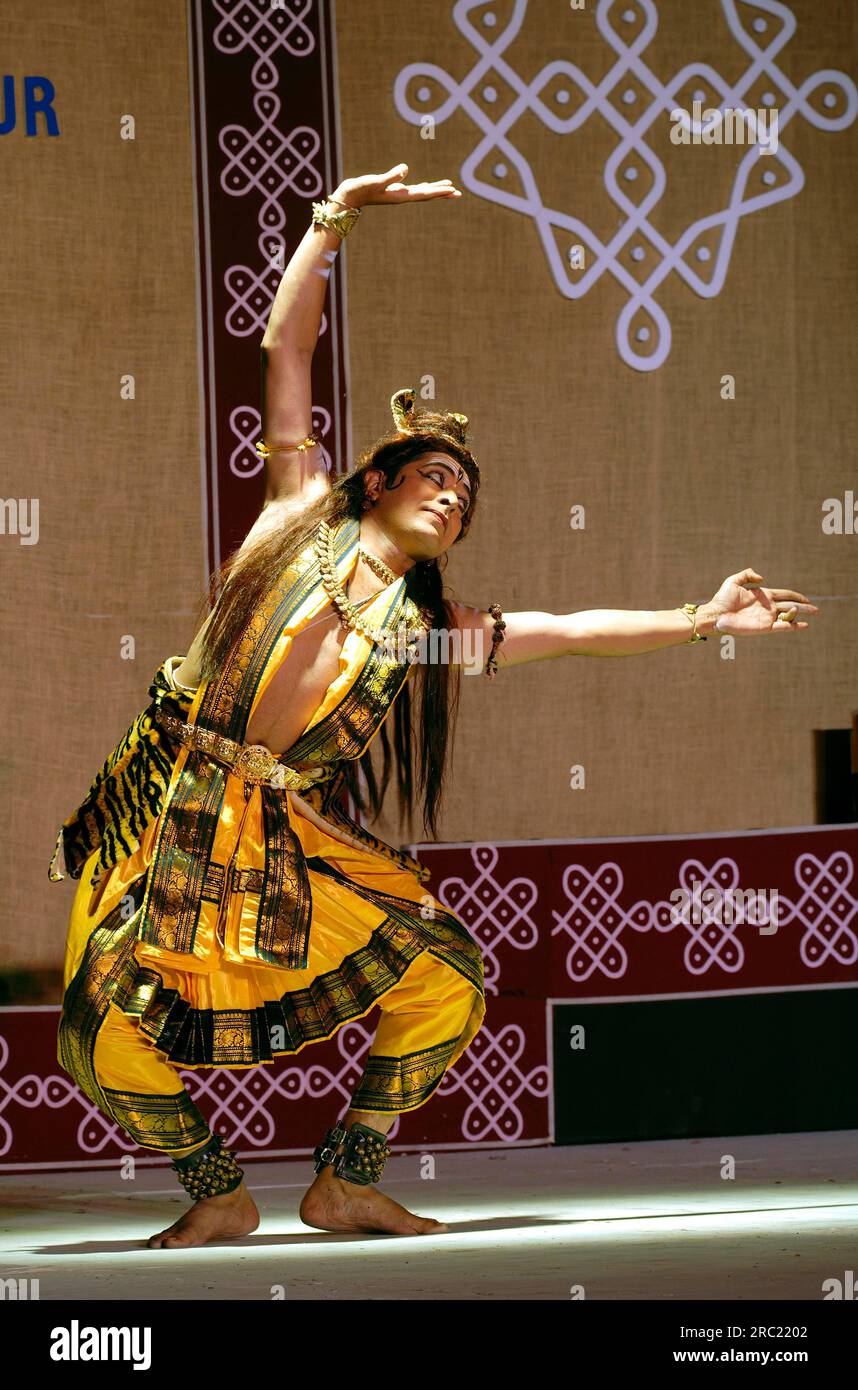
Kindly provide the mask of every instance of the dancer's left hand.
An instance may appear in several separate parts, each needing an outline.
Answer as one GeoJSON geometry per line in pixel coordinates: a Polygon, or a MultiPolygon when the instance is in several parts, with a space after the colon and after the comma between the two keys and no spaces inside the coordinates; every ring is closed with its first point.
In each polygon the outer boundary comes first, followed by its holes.
{"type": "Polygon", "coordinates": [[[799,614],[812,614],[820,611],[805,595],[790,589],[762,587],[762,576],[752,569],[746,569],[727,578],[706,607],[710,615],[716,618],[714,632],[722,634],[743,636],[769,632],[787,633],[808,627],[808,622],[797,619],[799,614]]]}
{"type": "Polygon", "coordinates": [[[441,197],[456,198],[462,196],[461,191],[447,178],[435,181],[427,181],[408,184],[404,182],[409,166],[403,162],[382,174],[369,174],[342,180],[333,196],[351,206],[359,208],[373,204],[397,204],[424,201],[441,197]]]}

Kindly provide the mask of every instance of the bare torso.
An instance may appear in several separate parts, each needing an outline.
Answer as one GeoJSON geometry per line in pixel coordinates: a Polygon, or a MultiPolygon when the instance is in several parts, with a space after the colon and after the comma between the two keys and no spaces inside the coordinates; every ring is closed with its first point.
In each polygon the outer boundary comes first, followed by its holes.
{"type": "Polygon", "coordinates": [[[339,674],[341,650],[348,634],[341,624],[337,613],[326,609],[324,618],[320,613],[314,623],[293,638],[288,658],[273,675],[247,727],[246,742],[263,744],[278,754],[290,749],[304,732],[331,684],[339,674]]]}
{"type": "MultiPolygon", "coordinates": [[[[259,701],[247,728],[244,742],[262,744],[278,755],[290,749],[304,732],[331,684],[339,674],[341,650],[348,634],[340,623],[338,615],[329,602],[306,628],[293,639],[288,657],[274,674],[259,701]]],[[[175,671],[176,681],[190,688],[196,688],[201,680],[200,655],[204,626],[197,635],[185,660],[175,671]]],[[[380,590],[379,581],[370,572],[369,583],[363,578],[366,589],[349,584],[347,591],[354,601],[380,590]]]]}

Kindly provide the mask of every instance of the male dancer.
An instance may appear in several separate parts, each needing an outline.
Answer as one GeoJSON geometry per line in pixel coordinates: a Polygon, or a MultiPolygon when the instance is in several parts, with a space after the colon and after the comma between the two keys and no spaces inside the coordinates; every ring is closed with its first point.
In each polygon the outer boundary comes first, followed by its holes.
{"type": "Polygon", "coordinates": [[[409,810],[415,786],[422,796],[424,823],[434,834],[460,666],[469,651],[489,652],[484,670],[566,655],[629,655],[704,640],[709,632],[749,635],[808,627],[796,614],[819,611],[800,592],[766,588],[751,568],[729,576],[709,603],[661,611],[594,610],[565,615],[472,608],[445,598],[441,562],[470,529],[480,484],[479,470],[466,442],[467,416],[416,410],[414,390],[397,391],[391,402],[395,428],[362,454],[351,472],[331,485],[311,423],[310,371],[331,263],[365,207],[461,196],[450,182],[405,185],[403,164],[383,174],[348,179],[321,205],[281,280],[263,343],[266,498],[260,517],[219,577],[217,601],[185,657],[169,657],[154,675],[151,701],[103,766],[82,806],[63,824],[55,854],[81,882],[71,913],[58,1059],[93,1101],[137,1143],[169,1155],[194,1205],[149,1245],[178,1249],[253,1231],[259,1216],[234,1156],[211,1131],[178,1077],[176,1066],[252,1066],[297,1052],[378,1006],[382,1015],[350,1108],[314,1151],[316,1176],[299,1206],[304,1223],[327,1230],[430,1234],[447,1230],[443,1223],[408,1211],[377,1188],[389,1152],[384,1139],[396,1115],[425,1103],[476,1035],[485,1012],[481,952],[461,921],[422,887],[428,874],[416,861],[370,834],[345,812],[340,795],[347,787],[360,802],[354,764],[361,763],[375,812],[390,776],[386,716],[393,710],[398,788],[409,810]],[[367,749],[378,733],[386,756],[380,793],[367,749]],[[452,634],[441,660],[433,660],[426,635],[452,634]],[[389,638],[405,633],[408,652],[396,654],[389,638]]]}

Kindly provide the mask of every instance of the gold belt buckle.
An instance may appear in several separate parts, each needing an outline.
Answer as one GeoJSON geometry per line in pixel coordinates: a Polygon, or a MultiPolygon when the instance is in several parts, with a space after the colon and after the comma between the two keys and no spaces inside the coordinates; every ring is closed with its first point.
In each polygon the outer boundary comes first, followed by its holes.
{"type": "Polygon", "coordinates": [[[277,763],[277,758],[273,752],[263,745],[242,745],[233,766],[233,771],[249,780],[268,781],[277,763]]]}
{"type": "Polygon", "coordinates": [[[276,770],[276,780],[271,784],[280,788],[302,790],[313,783],[318,776],[331,775],[325,765],[314,767],[301,772],[281,762],[280,757],[263,745],[240,745],[203,727],[181,721],[159,708],[157,712],[158,721],[193,751],[202,752],[225,762],[233,773],[249,781],[270,782],[276,770]]]}

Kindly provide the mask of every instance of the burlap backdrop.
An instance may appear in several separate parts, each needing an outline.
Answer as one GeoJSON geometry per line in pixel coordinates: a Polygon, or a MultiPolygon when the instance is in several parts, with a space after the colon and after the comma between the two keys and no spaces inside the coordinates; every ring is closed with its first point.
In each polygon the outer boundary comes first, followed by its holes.
{"type": "Polygon", "coordinates": [[[56,87],[61,137],[27,138],[22,125],[2,141],[4,185],[2,406],[5,462],[3,496],[39,498],[41,538],[32,546],[2,535],[5,666],[2,865],[3,959],[22,966],[60,964],[73,883],[50,884],[46,869],[57,827],[78,802],[116,739],[147,700],[146,688],[160,660],[187,642],[204,576],[199,450],[194,219],[185,6],[165,1],[143,4],[12,0],[3,10],[4,72],[14,73],[19,96],[24,74],[46,74],[56,87]],[[128,113],[136,119],[136,139],[120,139],[120,120],[128,113]],[[134,377],[136,399],[121,400],[121,377],[134,377]],[[136,643],[134,660],[122,660],[121,641],[129,635],[136,643]]]}
{"type": "MultiPolygon", "coordinates": [[[[478,521],[446,571],[456,597],[476,605],[567,612],[593,607],[662,608],[709,597],[727,574],[751,564],[772,584],[799,587],[823,607],[808,633],[738,643],[735,660],[721,660],[717,641],[622,660],[562,659],[502,671],[495,683],[466,677],[443,827],[444,840],[649,834],[805,824],[813,820],[812,730],[846,725],[856,704],[856,536],[824,536],[820,505],[854,485],[856,238],[854,199],[858,129],[823,134],[796,117],[783,137],[808,179],[800,196],[742,221],[724,292],[704,301],[671,277],[657,295],[673,326],[673,351],[659,371],[639,374],[621,362],[613,335],[625,293],[607,276],[579,303],[556,291],[532,219],[466,194],[459,202],[367,211],[347,245],[353,440],[359,448],[387,426],[390,392],[434,376],[438,403],[468,413],[485,480],[478,521]],[[569,790],[569,768],[585,768],[586,791],[569,790]],[[572,505],[586,507],[586,530],[569,529],[572,505]],[[719,397],[725,373],[736,377],[736,400],[719,397]]],[[[9,2],[4,11],[7,72],[49,74],[62,88],[63,140],[5,137],[4,281],[7,351],[3,358],[7,496],[39,496],[41,540],[33,547],[3,535],[6,669],[3,861],[4,957],[16,964],[54,966],[61,960],[71,885],[49,885],[45,871],[56,830],[137,708],[158,661],[188,642],[204,567],[199,471],[193,206],[184,7],[9,2]],[[117,123],[126,110],[137,116],[138,140],[121,142],[117,123]],[[120,400],[119,377],[135,374],[137,400],[120,400]],[[123,634],[136,638],[135,660],[120,659],[123,634]]],[[[430,60],[462,80],[475,61],[444,0],[404,7],[396,0],[362,0],[337,7],[342,169],[347,173],[409,161],[411,177],[456,179],[478,136],[460,111],[426,140],[396,112],[391,89],[406,64],[430,60]]],[[[514,132],[547,202],[575,213],[606,240],[620,221],[604,189],[603,166],[616,141],[599,117],[574,136],[553,136],[531,115],[514,132]]],[[[670,147],[664,118],[658,150],[668,167],[668,190],[653,220],[671,240],[694,218],[724,206],[738,152],[670,147]]],[[[591,12],[535,0],[509,62],[529,80],[552,58],[568,57],[596,79],[611,63],[591,12]]],[[[745,66],[713,0],[660,0],[661,28],[647,59],[663,78],[697,56],[732,78],[745,66]]],[[[793,81],[824,67],[855,69],[855,7],[797,0],[798,33],[779,60],[793,81]]],[[[405,837],[386,819],[381,833],[405,837]]]]}

